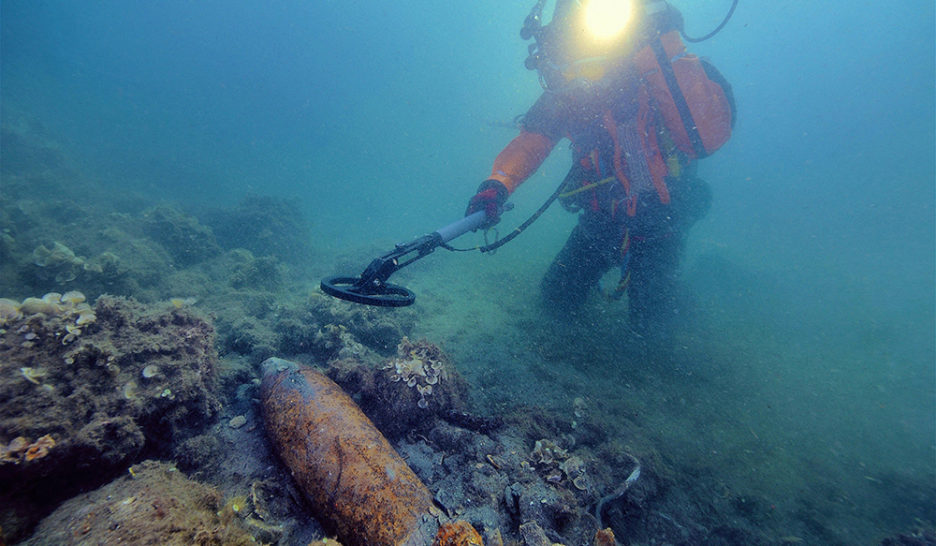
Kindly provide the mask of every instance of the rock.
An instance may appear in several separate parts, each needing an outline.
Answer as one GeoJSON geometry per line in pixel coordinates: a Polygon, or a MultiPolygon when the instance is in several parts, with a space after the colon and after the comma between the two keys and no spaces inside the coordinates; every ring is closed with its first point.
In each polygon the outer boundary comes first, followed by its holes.
{"type": "Polygon", "coordinates": [[[157,206],[144,212],[142,222],[144,233],[156,242],[160,243],[178,265],[186,266],[201,262],[220,253],[220,249],[210,228],[203,226],[193,217],[185,214],[174,208],[166,206],[157,206]]]}
{"type": "Polygon", "coordinates": [[[237,429],[245,425],[247,421],[246,417],[243,415],[239,415],[230,419],[228,424],[232,429],[237,429]]]}
{"type": "Polygon", "coordinates": [[[606,528],[597,531],[595,535],[594,546],[616,546],[616,541],[615,536],[613,532],[610,528],[606,528]]]}
{"type": "Polygon", "coordinates": [[[296,265],[305,264],[312,255],[311,241],[313,236],[308,224],[295,200],[257,195],[248,195],[234,208],[215,211],[205,214],[207,224],[211,227],[220,245],[226,249],[243,248],[260,257],[274,257],[279,261],[296,265]]]}
{"type": "Polygon", "coordinates": [[[55,443],[45,456],[0,462],[0,524],[8,538],[15,540],[41,517],[43,512],[79,489],[92,489],[133,461],[148,447],[157,455],[168,456],[178,442],[201,431],[220,406],[215,393],[216,356],[213,326],[191,310],[165,306],[147,306],[125,298],[101,296],[93,308],[82,302],[64,301],[54,293],[41,298],[28,298],[19,316],[8,316],[0,335],[0,410],[0,445],[7,445],[17,437],[35,439],[49,436],[55,443]],[[143,369],[159,369],[159,373],[145,380],[143,369]]]}
{"type": "Polygon", "coordinates": [[[544,530],[535,522],[531,521],[521,524],[519,529],[525,546],[552,546],[553,544],[546,535],[544,530]]]}
{"type": "Polygon", "coordinates": [[[390,439],[397,439],[408,433],[427,431],[439,420],[454,411],[461,411],[465,405],[468,389],[467,383],[458,373],[446,355],[436,346],[424,340],[412,342],[405,336],[398,346],[397,356],[385,361],[376,368],[363,361],[352,358],[332,361],[328,375],[346,390],[359,395],[361,408],[381,431],[390,439]]]}
{"type": "Polygon", "coordinates": [[[246,530],[234,511],[223,504],[221,494],[214,488],[189,479],[166,462],[146,461],[132,467],[130,472],[97,490],[80,495],[66,502],[41,522],[34,534],[25,544],[30,545],[57,544],[219,544],[241,545],[254,544],[253,538],[246,530]]]}

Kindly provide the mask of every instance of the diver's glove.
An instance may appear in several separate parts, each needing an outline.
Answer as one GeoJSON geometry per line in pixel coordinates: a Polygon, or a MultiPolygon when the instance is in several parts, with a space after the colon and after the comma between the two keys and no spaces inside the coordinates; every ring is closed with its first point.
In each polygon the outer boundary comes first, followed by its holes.
{"type": "Polygon", "coordinates": [[[486,212],[486,220],[480,227],[484,229],[490,228],[498,223],[505,204],[509,195],[509,192],[502,182],[494,179],[488,179],[479,186],[478,191],[471,199],[466,210],[465,217],[481,210],[486,212]]]}

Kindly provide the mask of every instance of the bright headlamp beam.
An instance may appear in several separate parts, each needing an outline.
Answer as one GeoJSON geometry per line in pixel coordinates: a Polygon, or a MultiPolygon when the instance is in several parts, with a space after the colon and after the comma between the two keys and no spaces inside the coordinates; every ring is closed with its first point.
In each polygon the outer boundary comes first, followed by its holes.
{"type": "Polygon", "coordinates": [[[585,25],[591,35],[597,40],[609,40],[618,37],[628,25],[632,16],[633,6],[632,0],[587,0],[585,4],[585,25]]]}

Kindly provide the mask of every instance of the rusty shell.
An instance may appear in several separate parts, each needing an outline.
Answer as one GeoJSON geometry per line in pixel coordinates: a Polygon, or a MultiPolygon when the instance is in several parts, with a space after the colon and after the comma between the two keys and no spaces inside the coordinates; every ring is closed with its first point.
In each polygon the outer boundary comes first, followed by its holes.
{"type": "Polygon", "coordinates": [[[425,545],[433,542],[438,526],[437,519],[428,515],[433,496],[350,397],[334,382],[319,372],[278,358],[271,358],[263,363],[262,402],[266,430],[279,456],[289,469],[300,488],[308,498],[321,521],[334,530],[342,543],[349,545],[425,545]]]}

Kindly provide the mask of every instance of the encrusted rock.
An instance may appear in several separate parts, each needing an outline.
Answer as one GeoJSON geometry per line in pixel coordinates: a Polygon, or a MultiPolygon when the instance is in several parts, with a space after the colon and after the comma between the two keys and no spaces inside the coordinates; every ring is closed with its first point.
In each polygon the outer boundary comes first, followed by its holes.
{"type": "Polygon", "coordinates": [[[59,284],[63,284],[75,280],[85,267],[85,259],[78,256],[69,248],[61,242],[56,241],[51,244],[51,248],[44,245],[37,246],[32,253],[33,263],[37,268],[37,273],[40,277],[53,280],[59,284]]]}
{"type": "Polygon", "coordinates": [[[238,415],[229,420],[229,426],[234,429],[237,429],[245,425],[247,421],[246,417],[243,415],[238,415]]]}
{"type": "Polygon", "coordinates": [[[191,265],[205,260],[220,253],[220,249],[210,228],[200,224],[197,219],[169,206],[158,206],[144,211],[142,221],[143,231],[156,242],[160,243],[179,265],[191,265]]]}
{"type": "Polygon", "coordinates": [[[525,546],[551,546],[554,544],[548,538],[544,530],[534,521],[529,521],[519,526],[520,533],[524,541],[525,546]]]}
{"type": "Polygon", "coordinates": [[[68,501],[42,521],[35,533],[25,544],[31,545],[52,544],[219,544],[241,545],[254,544],[253,538],[244,528],[231,504],[225,505],[220,494],[216,489],[189,479],[166,462],[146,461],[132,467],[132,471],[97,490],[80,495],[68,501]]]}
{"type": "Polygon", "coordinates": [[[14,313],[7,313],[5,326],[0,331],[0,415],[0,445],[6,446],[0,470],[0,518],[7,538],[14,538],[40,514],[31,503],[44,504],[80,489],[97,486],[105,476],[134,460],[146,446],[161,454],[171,449],[174,442],[200,431],[219,406],[214,390],[217,362],[212,325],[191,310],[160,306],[146,306],[124,298],[100,296],[92,309],[77,292],[63,294],[50,293],[40,298],[27,298],[14,313]],[[37,438],[20,451],[21,438],[37,438]],[[84,317],[83,325],[75,324],[84,317]]]}
{"type": "Polygon", "coordinates": [[[359,403],[363,411],[371,418],[381,431],[391,439],[398,438],[405,434],[429,429],[433,423],[453,411],[462,411],[467,395],[467,384],[441,349],[425,340],[414,342],[405,337],[398,346],[396,356],[383,362],[376,370],[361,361],[352,358],[332,361],[329,375],[350,393],[359,395],[359,403]]]}

